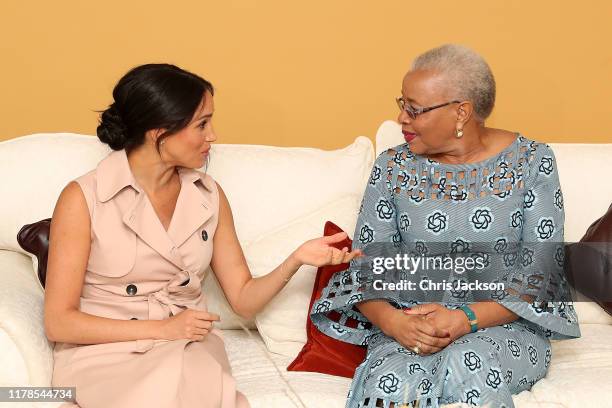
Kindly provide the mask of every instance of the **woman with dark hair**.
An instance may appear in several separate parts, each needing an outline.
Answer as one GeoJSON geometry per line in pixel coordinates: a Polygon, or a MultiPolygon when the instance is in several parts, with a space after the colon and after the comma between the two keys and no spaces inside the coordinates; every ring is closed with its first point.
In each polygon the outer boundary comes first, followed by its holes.
{"type": "Polygon", "coordinates": [[[347,262],[359,253],[337,250],[329,245],[345,238],[344,234],[310,240],[301,245],[279,266],[263,277],[252,278],[236,235],[229,203],[221,187],[208,175],[197,170],[207,162],[211,145],[216,139],[211,122],[213,114],[213,86],[206,80],[172,65],[150,64],[134,68],[119,81],[113,92],[114,102],[102,113],[97,132],[99,139],[114,150],[91,171],[68,184],[59,197],[52,219],[45,299],[45,328],[48,339],[55,342],[53,386],[76,386],[76,404],[85,408],[154,407],[158,408],[199,407],[249,407],[246,398],[236,390],[220,331],[213,325],[220,317],[208,311],[201,283],[210,264],[234,312],[247,319],[263,308],[284,286],[302,264],[317,266],[347,262]]]}

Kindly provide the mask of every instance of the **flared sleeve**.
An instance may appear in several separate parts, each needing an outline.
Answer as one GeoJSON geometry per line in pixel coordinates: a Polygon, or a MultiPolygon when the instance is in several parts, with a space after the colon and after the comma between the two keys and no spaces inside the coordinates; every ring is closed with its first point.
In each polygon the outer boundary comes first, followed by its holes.
{"type": "Polygon", "coordinates": [[[383,152],[376,160],[366,187],[360,208],[353,238],[353,249],[363,249],[365,256],[353,259],[348,269],[334,274],[319,299],[315,301],[310,312],[310,319],[320,331],[333,338],[356,345],[366,345],[371,331],[371,323],[358,310],[355,305],[360,302],[377,299],[386,299],[392,303],[398,303],[397,295],[388,291],[370,291],[372,275],[366,271],[372,256],[372,248],[376,248],[376,243],[380,243],[382,247],[390,243],[398,243],[400,239],[396,216],[397,211],[392,192],[393,162],[389,152],[383,152]]]}
{"type": "Polygon", "coordinates": [[[513,266],[512,273],[502,276],[507,285],[505,292],[507,296],[497,300],[502,305],[518,315],[523,320],[541,327],[549,338],[559,339],[579,337],[580,333],[576,311],[573,306],[570,289],[564,271],[564,211],[563,196],[559,181],[557,165],[552,149],[547,144],[536,144],[531,146],[535,151],[529,166],[529,173],[523,193],[523,208],[510,215],[510,224],[522,225],[522,236],[517,252],[504,254],[503,262],[507,265],[513,266]],[[526,297],[533,302],[525,301],[526,297]]]}

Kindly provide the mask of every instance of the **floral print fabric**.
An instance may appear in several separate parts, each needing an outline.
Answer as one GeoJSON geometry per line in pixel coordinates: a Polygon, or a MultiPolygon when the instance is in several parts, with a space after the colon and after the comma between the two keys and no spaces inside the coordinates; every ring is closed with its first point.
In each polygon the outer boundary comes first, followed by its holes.
{"type": "MultiPolygon", "coordinates": [[[[532,141],[519,135],[513,143],[493,158],[477,163],[453,165],[440,163],[412,153],[406,143],[382,153],[375,162],[360,208],[353,245],[367,253],[378,245],[394,246],[415,256],[441,253],[458,254],[476,251],[484,257],[487,268],[478,276],[482,279],[508,283],[506,290],[489,292],[487,299],[500,303],[518,315],[519,319],[507,325],[482,329],[458,339],[440,352],[429,356],[416,355],[385,335],[354,308],[355,303],[375,299],[385,299],[398,308],[434,301],[454,308],[477,301],[475,294],[465,290],[448,290],[437,300],[428,299],[423,293],[367,290],[372,275],[367,266],[368,257],[353,260],[349,269],[334,275],[311,311],[311,320],[323,332],[339,340],[369,347],[367,357],[356,371],[347,402],[347,408],[383,405],[421,400],[421,407],[453,402],[512,407],[512,394],[528,389],[545,374],[551,358],[549,338],[563,339],[580,336],[576,313],[569,299],[562,296],[567,288],[563,273],[563,201],[553,151],[546,145],[532,141]],[[525,301],[524,294],[545,301],[525,301]]],[[[461,279],[451,274],[448,279],[461,279]]]]}

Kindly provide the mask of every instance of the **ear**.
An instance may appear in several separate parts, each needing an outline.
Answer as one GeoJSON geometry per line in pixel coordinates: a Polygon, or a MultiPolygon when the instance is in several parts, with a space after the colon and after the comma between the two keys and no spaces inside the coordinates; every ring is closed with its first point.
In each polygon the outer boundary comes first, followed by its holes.
{"type": "Polygon", "coordinates": [[[466,101],[459,103],[456,109],[457,119],[457,124],[463,127],[470,119],[474,115],[474,111],[473,104],[469,101],[466,101]]]}
{"type": "Polygon", "coordinates": [[[145,134],[146,142],[150,143],[154,146],[155,146],[158,138],[163,134],[165,130],[160,128],[158,129],[152,129],[148,130],[145,134]]]}

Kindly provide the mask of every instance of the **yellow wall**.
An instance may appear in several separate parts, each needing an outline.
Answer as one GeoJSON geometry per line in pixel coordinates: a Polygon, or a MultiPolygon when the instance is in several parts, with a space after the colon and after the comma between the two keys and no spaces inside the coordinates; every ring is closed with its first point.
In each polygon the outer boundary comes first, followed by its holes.
{"type": "Polygon", "coordinates": [[[612,36],[612,1],[506,0],[437,1],[413,0],[326,0],[296,1],[278,0],[102,1],[34,1],[0,0],[0,141],[35,132],[67,131],[94,135],[97,117],[95,112],[110,103],[113,84],[132,66],[149,62],[171,62],[206,77],[216,86],[216,125],[219,143],[244,143],[333,148],[346,145],[359,134],[373,137],[381,121],[397,116],[393,98],[399,93],[401,79],[412,58],[420,52],[449,41],[470,46],[487,57],[498,82],[497,106],[488,125],[519,131],[529,137],[551,142],[612,142],[612,47],[608,44],[612,36]]]}

